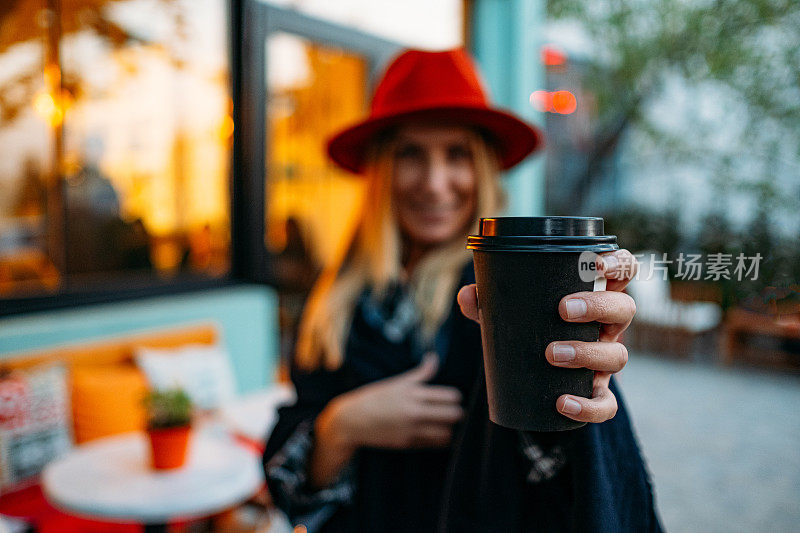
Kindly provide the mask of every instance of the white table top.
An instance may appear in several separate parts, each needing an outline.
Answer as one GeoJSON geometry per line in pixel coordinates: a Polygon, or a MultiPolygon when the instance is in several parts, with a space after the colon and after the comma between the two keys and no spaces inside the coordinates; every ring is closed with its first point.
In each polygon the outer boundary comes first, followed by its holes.
{"type": "Polygon", "coordinates": [[[43,474],[43,485],[47,498],[56,506],[73,513],[90,517],[123,522],[131,521],[150,524],[165,523],[176,518],[191,518],[211,515],[246,500],[257,492],[263,481],[263,476],[260,458],[225,435],[216,435],[196,430],[192,436],[187,463],[182,469],[171,471],[153,471],[149,465],[149,449],[146,435],[139,433],[128,434],[97,440],[78,447],[48,465],[43,474]]]}
{"type": "Polygon", "coordinates": [[[294,403],[296,396],[293,386],[284,384],[273,384],[268,388],[242,395],[220,408],[218,416],[224,426],[234,433],[256,442],[265,443],[277,420],[277,409],[282,405],[294,403]]]}

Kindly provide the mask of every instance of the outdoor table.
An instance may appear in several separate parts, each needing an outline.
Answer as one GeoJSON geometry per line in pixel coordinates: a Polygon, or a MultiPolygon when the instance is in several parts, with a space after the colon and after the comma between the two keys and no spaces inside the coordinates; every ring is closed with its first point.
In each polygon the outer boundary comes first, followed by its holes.
{"type": "Polygon", "coordinates": [[[43,474],[43,487],[47,498],[55,506],[78,516],[115,522],[144,524],[147,531],[164,531],[171,520],[207,517],[227,509],[252,497],[262,486],[263,476],[259,457],[227,436],[197,430],[192,436],[187,464],[178,470],[157,471],[150,468],[147,436],[142,433],[133,433],[101,439],[79,446],[48,465],[43,474]]]}

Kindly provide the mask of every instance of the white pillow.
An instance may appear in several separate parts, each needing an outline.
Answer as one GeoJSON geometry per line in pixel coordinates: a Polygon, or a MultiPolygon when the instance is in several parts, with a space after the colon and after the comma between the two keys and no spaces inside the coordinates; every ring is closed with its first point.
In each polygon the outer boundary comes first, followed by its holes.
{"type": "Polygon", "coordinates": [[[236,385],[227,351],[220,346],[191,344],[175,349],[165,349],[140,347],[135,350],[135,359],[138,366],[144,373],[151,387],[158,390],[163,390],[179,387],[185,390],[197,408],[206,410],[215,409],[232,400],[235,396],[236,385]]]}

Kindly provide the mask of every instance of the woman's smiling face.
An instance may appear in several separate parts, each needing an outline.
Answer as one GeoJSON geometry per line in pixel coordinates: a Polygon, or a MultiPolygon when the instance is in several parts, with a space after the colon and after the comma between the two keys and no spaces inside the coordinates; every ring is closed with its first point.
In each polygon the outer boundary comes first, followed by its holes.
{"type": "Polygon", "coordinates": [[[474,216],[476,201],[476,180],[470,143],[470,130],[460,127],[447,127],[428,125],[414,125],[401,128],[398,132],[394,161],[393,202],[401,233],[416,246],[429,247],[446,243],[459,235],[474,216]]]}

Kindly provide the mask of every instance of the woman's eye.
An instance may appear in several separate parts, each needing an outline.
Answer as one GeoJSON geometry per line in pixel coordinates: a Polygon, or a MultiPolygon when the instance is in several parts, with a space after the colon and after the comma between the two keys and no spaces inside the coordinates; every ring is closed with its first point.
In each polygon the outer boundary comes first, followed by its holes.
{"type": "Polygon", "coordinates": [[[398,158],[405,159],[414,159],[421,158],[423,154],[422,150],[419,146],[413,145],[407,145],[405,146],[401,146],[396,153],[398,158]]]}
{"type": "Polygon", "coordinates": [[[463,161],[471,159],[471,152],[467,147],[458,145],[460,146],[452,146],[448,148],[448,159],[452,161],[463,161]]]}

